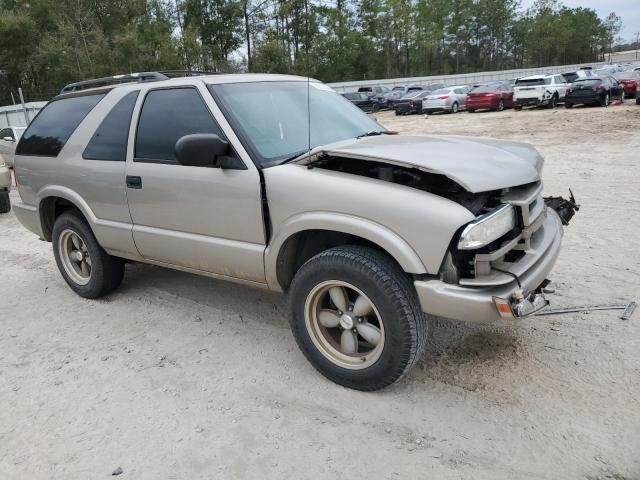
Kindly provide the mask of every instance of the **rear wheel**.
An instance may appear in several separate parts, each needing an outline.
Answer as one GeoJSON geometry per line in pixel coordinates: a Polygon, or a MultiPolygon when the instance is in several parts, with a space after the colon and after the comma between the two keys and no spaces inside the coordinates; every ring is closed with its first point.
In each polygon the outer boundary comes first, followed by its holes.
{"type": "Polygon", "coordinates": [[[570,102],[566,102],[565,100],[565,108],[572,108],[573,106],[574,105],[570,102]]]}
{"type": "Polygon", "coordinates": [[[398,116],[400,115],[400,112],[397,110],[395,110],[395,115],[398,116]]]}
{"type": "Polygon", "coordinates": [[[523,106],[522,108],[522,105],[514,105],[514,110],[518,111],[522,110],[523,106]]]}
{"type": "Polygon", "coordinates": [[[606,107],[609,105],[610,101],[610,97],[609,93],[606,93],[604,97],[601,99],[600,104],[602,107],[606,107]]]}
{"type": "Polygon", "coordinates": [[[553,109],[557,107],[558,97],[554,94],[550,100],[549,101],[547,106],[549,109],[553,109]]]}
{"type": "Polygon", "coordinates": [[[472,108],[469,108],[466,110],[470,113],[475,113],[476,110],[472,108]]]}
{"type": "Polygon", "coordinates": [[[497,111],[503,111],[504,109],[504,101],[502,100],[500,100],[497,106],[497,111]]]}
{"type": "Polygon", "coordinates": [[[11,210],[11,205],[10,201],[9,192],[7,191],[0,191],[0,214],[7,213],[11,210]]]}
{"type": "Polygon", "coordinates": [[[386,255],[371,248],[359,246],[343,246],[330,249],[315,256],[303,265],[293,279],[290,294],[290,319],[292,331],[300,349],[313,366],[324,376],[341,385],[360,390],[376,390],[391,384],[403,376],[424,352],[427,336],[427,320],[420,308],[414,288],[404,272],[386,255]]]}
{"type": "Polygon", "coordinates": [[[67,284],[79,295],[86,298],[98,298],[112,291],[120,285],[124,274],[124,260],[111,256],[100,246],[83,216],[78,211],[66,211],[55,220],[52,235],[54,255],[59,269],[67,284]]]}
{"type": "Polygon", "coordinates": [[[459,109],[459,107],[458,102],[454,102],[451,108],[451,112],[454,113],[458,113],[459,109]]]}

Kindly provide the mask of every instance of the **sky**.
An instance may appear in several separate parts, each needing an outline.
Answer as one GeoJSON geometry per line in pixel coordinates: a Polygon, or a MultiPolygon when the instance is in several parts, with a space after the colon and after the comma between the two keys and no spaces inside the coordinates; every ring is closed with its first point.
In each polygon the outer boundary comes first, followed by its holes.
{"type": "MultiPolygon", "coordinates": [[[[572,8],[580,7],[593,9],[598,13],[599,17],[603,19],[612,11],[613,11],[622,18],[623,24],[620,35],[627,43],[636,39],[636,32],[640,32],[640,0],[559,0],[566,6],[572,8]]],[[[534,2],[534,0],[521,0],[522,9],[528,9],[534,2]]]]}

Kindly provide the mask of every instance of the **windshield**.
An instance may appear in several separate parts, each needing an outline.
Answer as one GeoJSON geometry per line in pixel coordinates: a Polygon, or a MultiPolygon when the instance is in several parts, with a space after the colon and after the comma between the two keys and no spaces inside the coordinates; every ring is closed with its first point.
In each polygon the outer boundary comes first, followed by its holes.
{"type": "Polygon", "coordinates": [[[440,89],[432,92],[432,95],[436,95],[449,94],[450,92],[450,90],[448,89],[440,89]]]}
{"type": "Polygon", "coordinates": [[[575,82],[573,83],[576,85],[585,85],[590,86],[599,84],[602,80],[598,78],[594,78],[596,79],[582,79],[575,82]]]}
{"type": "Polygon", "coordinates": [[[264,165],[277,164],[311,148],[356,137],[369,132],[381,132],[385,129],[343,97],[325,85],[317,82],[285,81],[281,82],[258,82],[208,85],[232,118],[230,119],[251,146],[259,161],[264,165]]]}
{"type": "Polygon", "coordinates": [[[617,73],[613,75],[614,78],[618,80],[636,79],[640,79],[640,72],[634,71],[626,71],[628,72],[617,73]]]}
{"type": "Polygon", "coordinates": [[[519,86],[538,86],[548,84],[550,84],[550,78],[535,78],[533,79],[520,79],[516,81],[516,85],[519,86]]]}

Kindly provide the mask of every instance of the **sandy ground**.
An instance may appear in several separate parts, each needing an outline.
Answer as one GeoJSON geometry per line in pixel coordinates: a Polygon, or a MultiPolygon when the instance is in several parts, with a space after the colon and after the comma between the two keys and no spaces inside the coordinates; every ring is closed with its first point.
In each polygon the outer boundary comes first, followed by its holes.
{"type": "MultiPolygon", "coordinates": [[[[123,287],[103,301],[87,301],[71,293],[56,269],[50,244],[39,241],[10,215],[0,216],[0,479],[107,479],[120,466],[126,479],[312,479],[339,478],[402,479],[640,479],[640,311],[629,322],[620,320],[618,311],[538,317],[500,325],[477,325],[437,321],[428,352],[417,367],[398,384],[382,392],[366,394],[338,387],[318,375],[299,353],[287,326],[285,297],[191,275],[147,266],[128,266],[123,287]]],[[[544,177],[547,193],[566,194],[570,185],[583,207],[566,232],[563,252],[553,275],[558,292],[550,298],[555,306],[640,300],[640,107],[629,104],[621,107],[446,115],[397,117],[385,112],[377,116],[389,128],[412,133],[447,133],[498,137],[530,141],[547,157],[544,177]]]]}

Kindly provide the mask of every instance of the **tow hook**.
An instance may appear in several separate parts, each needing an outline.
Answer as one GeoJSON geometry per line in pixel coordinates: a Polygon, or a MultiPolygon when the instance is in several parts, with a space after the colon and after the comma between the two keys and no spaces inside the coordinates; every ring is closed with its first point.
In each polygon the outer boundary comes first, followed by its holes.
{"type": "Polygon", "coordinates": [[[533,292],[525,297],[523,293],[522,289],[518,289],[513,295],[513,300],[512,309],[515,317],[525,317],[537,312],[549,305],[549,303],[542,292],[533,292]]]}

